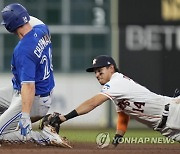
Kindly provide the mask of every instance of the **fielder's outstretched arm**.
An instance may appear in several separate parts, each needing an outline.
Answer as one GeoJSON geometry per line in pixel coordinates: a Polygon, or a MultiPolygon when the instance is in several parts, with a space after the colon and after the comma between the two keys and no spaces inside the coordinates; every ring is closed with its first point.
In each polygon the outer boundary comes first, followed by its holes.
{"type": "Polygon", "coordinates": [[[99,94],[87,100],[78,106],[77,108],[66,115],[62,116],[64,115],[60,115],[60,118],[62,122],[66,121],[75,117],[81,115],[85,114],[91,111],[97,107],[98,106],[105,102],[105,101],[109,99],[108,97],[102,94],[99,94]]]}

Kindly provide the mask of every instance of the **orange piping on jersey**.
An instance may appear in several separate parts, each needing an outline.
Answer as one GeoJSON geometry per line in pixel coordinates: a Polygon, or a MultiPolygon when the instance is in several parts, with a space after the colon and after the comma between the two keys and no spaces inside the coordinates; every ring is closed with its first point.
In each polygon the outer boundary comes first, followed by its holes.
{"type": "Polygon", "coordinates": [[[127,129],[129,120],[130,118],[130,116],[123,112],[118,112],[117,126],[117,130],[123,131],[125,133],[127,129]]]}

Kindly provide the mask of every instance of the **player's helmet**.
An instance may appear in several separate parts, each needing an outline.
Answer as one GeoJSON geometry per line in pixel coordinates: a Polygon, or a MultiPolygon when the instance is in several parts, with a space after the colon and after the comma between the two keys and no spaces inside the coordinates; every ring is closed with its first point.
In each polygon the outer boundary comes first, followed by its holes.
{"type": "Polygon", "coordinates": [[[18,27],[22,26],[28,22],[29,22],[30,18],[28,13],[26,9],[22,5],[17,3],[12,3],[14,4],[11,4],[5,7],[1,12],[2,12],[2,15],[3,21],[0,23],[5,26],[6,29],[10,32],[14,32],[18,27]]]}

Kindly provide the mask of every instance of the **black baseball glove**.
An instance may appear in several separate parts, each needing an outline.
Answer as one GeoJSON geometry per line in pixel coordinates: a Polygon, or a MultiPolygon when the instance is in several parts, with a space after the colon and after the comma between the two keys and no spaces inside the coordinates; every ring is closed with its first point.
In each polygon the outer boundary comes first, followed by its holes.
{"type": "Polygon", "coordinates": [[[59,134],[60,126],[60,125],[62,122],[59,117],[60,114],[56,112],[52,113],[54,114],[49,114],[43,117],[41,120],[39,127],[41,130],[45,127],[43,126],[48,126],[49,125],[53,127],[57,133],[58,134],[59,134]]]}

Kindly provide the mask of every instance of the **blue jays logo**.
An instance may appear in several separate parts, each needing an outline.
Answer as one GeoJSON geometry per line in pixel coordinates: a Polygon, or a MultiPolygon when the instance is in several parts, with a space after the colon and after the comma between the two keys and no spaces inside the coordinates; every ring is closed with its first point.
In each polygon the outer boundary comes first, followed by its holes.
{"type": "Polygon", "coordinates": [[[26,22],[27,24],[28,20],[26,16],[25,16],[23,17],[22,18],[25,24],[26,22]]]}
{"type": "Polygon", "coordinates": [[[102,91],[107,90],[111,87],[109,86],[111,85],[105,84],[102,90],[102,91]]]}

